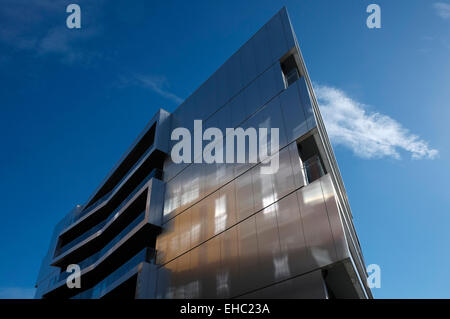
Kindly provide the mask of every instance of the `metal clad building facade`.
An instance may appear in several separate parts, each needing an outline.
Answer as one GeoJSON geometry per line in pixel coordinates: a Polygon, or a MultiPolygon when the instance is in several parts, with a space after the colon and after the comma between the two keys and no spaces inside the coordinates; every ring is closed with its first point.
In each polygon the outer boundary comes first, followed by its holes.
{"type": "Polygon", "coordinates": [[[84,206],[76,207],[57,227],[38,279],[36,297],[95,298],[117,297],[156,298],[372,298],[366,283],[365,267],[342,180],[323,124],[308,74],[286,10],[282,9],[233,55],[204,83],[171,114],[163,110],[158,112],[138,139],[84,206]],[[218,128],[225,132],[227,128],[279,128],[279,148],[277,155],[280,169],[272,174],[260,174],[262,163],[194,163],[174,164],[169,152],[176,141],[170,141],[171,132],[178,127],[188,128],[192,136],[198,134],[194,130],[194,120],[203,120],[203,129],[218,128]],[[69,289],[66,284],[66,266],[74,263],[81,265],[82,289],[69,289]]]}

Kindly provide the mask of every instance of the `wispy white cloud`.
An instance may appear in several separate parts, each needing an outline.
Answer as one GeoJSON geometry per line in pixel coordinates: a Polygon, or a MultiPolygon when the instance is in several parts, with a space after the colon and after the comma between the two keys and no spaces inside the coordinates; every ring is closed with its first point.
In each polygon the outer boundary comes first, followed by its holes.
{"type": "Polygon", "coordinates": [[[367,110],[366,106],[349,97],[346,93],[339,89],[332,87],[320,85],[316,85],[315,90],[319,103],[321,112],[330,138],[333,143],[342,145],[350,149],[357,155],[364,158],[371,158],[392,157],[396,159],[401,159],[400,150],[402,150],[410,153],[413,159],[433,159],[438,155],[438,151],[429,147],[428,143],[417,136],[411,133],[398,122],[390,117],[377,112],[372,112],[367,110]]]}
{"type": "MultiPolygon", "coordinates": [[[[51,0],[5,0],[0,11],[0,21],[2,21],[2,26],[0,29],[0,45],[4,45],[17,51],[28,51],[33,52],[40,57],[50,54],[54,56],[59,57],[61,61],[71,63],[80,60],[84,62],[98,55],[97,53],[81,48],[86,41],[100,34],[100,30],[99,23],[92,23],[87,27],[75,30],[71,30],[66,27],[64,18],[68,15],[65,10],[67,3],[51,0]]],[[[84,0],[80,0],[82,3],[82,8],[91,12],[100,8],[103,1],[96,1],[97,7],[84,0]]]]}
{"type": "Polygon", "coordinates": [[[0,288],[0,299],[32,299],[34,296],[35,292],[35,288],[12,287],[11,287],[2,287],[4,288],[0,288]]]}
{"type": "Polygon", "coordinates": [[[442,2],[436,2],[432,4],[434,5],[433,6],[438,16],[439,16],[444,19],[450,19],[450,3],[442,2]]]}
{"type": "Polygon", "coordinates": [[[59,26],[49,30],[36,44],[35,48],[38,54],[41,55],[53,54],[61,57],[61,61],[68,63],[79,61],[88,62],[99,54],[88,50],[81,50],[80,45],[84,41],[89,39],[99,34],[98,29],[74,30],[69,30],[63,26],[59,26]]]}
{"type": "Polygon", "coordinates": [[[166,78],[162,76],[134,75],[135,78],[138,84],[149,89],[163,97],[173,101],[178,104],[181,104],[184,100],[175,94],[169,91],[169,84],[166,78]]]}

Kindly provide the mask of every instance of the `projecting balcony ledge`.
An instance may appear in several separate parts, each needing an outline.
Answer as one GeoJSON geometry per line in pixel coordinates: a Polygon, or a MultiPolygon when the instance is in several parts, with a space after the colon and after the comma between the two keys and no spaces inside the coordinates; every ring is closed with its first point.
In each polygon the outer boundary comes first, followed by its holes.
{"type": "MultiPolygon", "coordinates": [[[[120,248],[125,246],[127,242],[131,241],[132,238],[141,236],[143,233],[148,234],[148,231],[154,231],[155,229],[154,225],[149,224],[147,217],[136,226],[130,231],[118,242],[106,252],[100,256],[98,260],[92,264],[82,269],[80,274],[81,278],[86,278],[86,275],[90,273],[97,268],[106,262],[114,253],[118,252],[120,248]]],[[[67,276],[60,276],[64,273],[60,273],[59,277],[63,278],[59,280],[45,291],[44,295],[52,294],[61,289],[67,288],[66,282],[67,276]]]]}
{"type": "Polygon", "coordinates": [[[88,229],[82,232],[77,236],[70,241],[59,247],[55,250],[55,254],[54,258],[64,255],[73,248],[77,246],[80,247],[79,244],[98,232],[99,231],[107,228],[108,224],[113,221],[120,217],[122,212],[128,208],[130,203],[135,201],[136,194],[142,193],[142,189],[145,189],[147,184],[149,190],[152,189],[152,186],[155,182],[155,180],[159,180],[162,176],[162,172],[158,169],[153,169],[140,183],[115,209],[111,212],[110,212],[108,216],[104,216],[102,221],[98,221],[92,226],[88,229]],[[151,184],[148,182],[151,181],[151,184]]]}
{"type": "Polygon", "coordinates": [[[161,157],[161,151],[157,149],[156,145],[152,145],[133,166],[123,178],[117,184],[113,189],[95,202],[82,210],[78,216],[74,216],[72,223],[61,231],[59,235],[60,237],[75,228],[81,223],[107,205],[110,201],[121,189],[127,182],[144,163],[151,157],[161,157]]]}
{"type": "MultiPolygon", "coordinates": [[[[89,243],[90,243],[99,238],[119,219],[127,211],[130,206],[134,204],[137,199],[145,192],[152,189],[153,179],[151,179],[146,183],[145,183],[127,203],[116,213],[112,217],[102,228],[73,247],[63,253],[58,255],[53,258],[51,265],[56,266],[60,266],[65,260],[82,247],[89,243]]],[[[145,221],[149,221],[150,216],[149,215],[148,209],[146,209],[145,216],[145,221]]],[[[154,226],[159,226],[158,224],[154,226]]]]}

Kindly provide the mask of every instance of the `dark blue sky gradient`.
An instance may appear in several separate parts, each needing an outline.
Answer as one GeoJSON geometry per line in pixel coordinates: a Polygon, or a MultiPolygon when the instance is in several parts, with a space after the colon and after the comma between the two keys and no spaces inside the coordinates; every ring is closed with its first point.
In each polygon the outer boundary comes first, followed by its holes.
{"type": "Polygon", "coordinates": [[[389,115],[440,152],[436,159],[412,160],[410,154],[401,152],[401,159],[388,158],[363,159],[354,155],[352,151],[339,145],[335,149],[348,194],[366,262],[380,264],[382,271],[382,288],[373,290],[375,297],[449,297],[446,266],[450,261],[448,252],[450,216],[449,154],[450,84],[450,19],[439,18],[429,0],[375,1],[382,7],[382,30],[368,30],[365,24],[367,5],[374,1],[327,1],[323,0],[269,1],[46,1],[0,0],[0,189],[2,222],[0,226],[0,296],[30,296],[55,223],[77,204],[85,201],[160,107],[171,111],[203,82],[254,33],[284,5],[288,10],[312,79],[316,83],[338,88],[373,111],[389,115]],[[65,27],[66,5],[72,2],[80,4],[82,11],[82,30],[70,30],[65,27]]]}

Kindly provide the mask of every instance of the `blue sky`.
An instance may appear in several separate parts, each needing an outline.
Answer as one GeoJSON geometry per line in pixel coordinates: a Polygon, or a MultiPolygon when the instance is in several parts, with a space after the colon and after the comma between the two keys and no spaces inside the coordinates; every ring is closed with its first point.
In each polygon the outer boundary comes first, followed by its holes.
{"type": "Polygon", "coordinates": [[[160,107],[172,111],[253,34],[285,4],[288,10],[321,105],[345,183],[366,262],[381,265],[381,288],[372,290],[377,298],[449,298],[447,269],[450,259],[448,248],[450,241],[450,161],[449,157],[450,117],[450,0],[305,1],[132,1],[102,1],[0,0],[0,143],[1,147],[0,170],[1,223],[0,228],[0,297],[31,297],[41,261],[46,252],[53,228],[57,221],[77,204],[85,201],[160,107]],[[65,27],[65,8],[71,2],[80,4],[82,12],[82,29],[70,30],[65,27]],[[367,5],[374,2],[381,6],[382,28],[369,30],[365,25],[367,5]]]}

